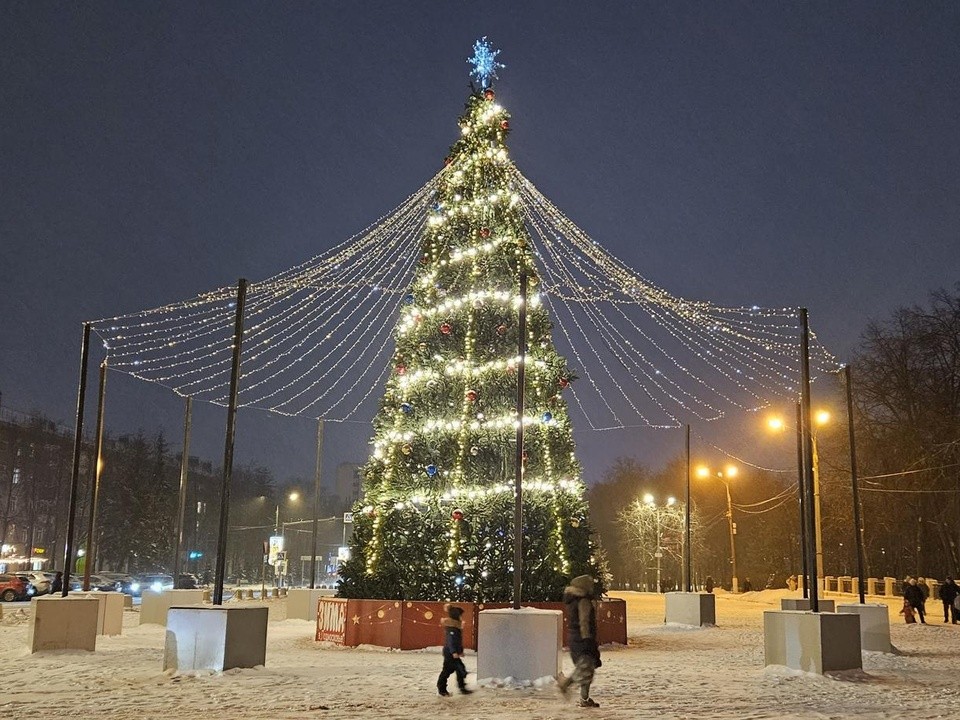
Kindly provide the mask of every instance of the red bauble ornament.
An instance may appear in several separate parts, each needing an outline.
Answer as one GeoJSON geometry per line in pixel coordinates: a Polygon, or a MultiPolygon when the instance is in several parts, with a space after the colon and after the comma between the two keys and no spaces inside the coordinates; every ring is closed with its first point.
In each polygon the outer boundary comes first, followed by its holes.
{"type": "Polygon", "coordinates": [[[397,375],[404,375],[407,369],[406,366],[401,364],[396,366],[395,370],[397,375]]]}
{"type": "Polygon", "coordinates": [[[508,120],[504,120],[500,122],[500,128],[503,130],[508,130],[509,128],[509,122],[508,120]]]}
{"type": "Polygon", "coordinates": [[[491,101],[495,98],[495,94],[493,90],[488,88],[484,92],[484,98],[489,101],[491,101]]]}
{"type": "Polygon", "coordinates": [[[456,521],[462,521],[464,518],[464,513],[461,509],[457,508],[452,511],[452,518],[456,521]]]}
{"type": "Polygon", "coordinates": [[[452,330],[452,326],[448,323],[442,323],[439,328],[441,333],[446,335],[450,334],[452,330]]]}
{"type": "Polygon", "coordinates": [[[480,236],[483,238],[487,238],[490,236],[491,232],[489,228],[490,227],[481,227],[479,231],[480,236]]]}
{"type": "Polygon", "coordinates": [[[444,158],[444,165],[448,165],[452,164],[453,160],[451,157],[448,156],[444,158]]]}
{"type": "Polygon", "coordinates": [[[478,398],[478,392],[472,389],[466,392],[466,398],[471,402],[475,402],[478,398]]]}
{"type": "Polygon", "coordinates": [[[501,336],[505,335],[507,329],[506,325],[502,324],[497,326],[496,331],[499,336],[501,336]]]}
{"type": "Polygon", "coordinates": [[[569,382],[568,378],[564,377],[561,377],[558,382],[559,382],[559,386],[562,388],[566,388],[568,386],[569,382]]]}
{"type": "Polygon", "coordinates": [[[426,254],[421,257],[420,262],[423,266],[424,265],[428,264],[429,260],[428,254],[427,256],[426,254]]]}

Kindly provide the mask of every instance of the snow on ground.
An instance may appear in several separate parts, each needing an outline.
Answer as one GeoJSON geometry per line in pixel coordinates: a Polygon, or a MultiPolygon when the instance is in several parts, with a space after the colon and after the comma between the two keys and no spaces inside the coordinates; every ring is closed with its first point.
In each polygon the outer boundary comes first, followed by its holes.
{"type": "MultiPolygon", "coordinates": [[[[471,696],[436,697],[434,684],[442,662],[437,649],[401,653],[377,648],[340,648],[314,642],[311,622],[285,619],[284,600],[275,600],[269,628],[266,667],[201,676],[178,676],[161,671],[165,628],[139,625],[137,610],[126,612],[123,636],[98,638],[97,652],[65,651],[29,654],[26,649],[27,626],[25,613],[8,604],[0,624],[0,717],[151,719],[222,718],[226,719],[359,718],[410,720],[450,715],[460,720],[485,719],[561,720],[590,714],[603,719],[668,718],[838,718],[931,718],[955,716],[960,705],[960,626],[942,625],[939,602],[931,602],[930,626],[906,625],[891,607],[892,641],[901,654],[864,653],[864,673],[835,679],[763,667],[762,611],[776,607],[787,591],[764,591],[735,596],[717,594],[717,628],[694,628],[663,625],[663,597],[641,593],[614,593],[627,601],[629,646],[604,648],[602,669],[598,670],[592,696],[602,705],[599,710],[577,709],[574,698],[562,699],[554,686],[513,689],[480,688],[471,696]]],[[[476,656],[465,659],[471,672],[476,666],[476,656]]]]}

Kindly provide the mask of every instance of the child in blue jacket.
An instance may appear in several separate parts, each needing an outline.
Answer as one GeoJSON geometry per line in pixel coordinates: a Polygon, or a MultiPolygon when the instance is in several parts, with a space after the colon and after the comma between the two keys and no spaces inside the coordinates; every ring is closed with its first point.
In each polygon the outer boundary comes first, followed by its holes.
{"type": "Polygon", "coordinates": [[[443,667],[437,682],[438,695],[445,697],[451,696],[447,689],[447,682],[451,674],[455,674],[459,691],[463,694],[469,694],[473,691],[466,688],[466,681],[467,671],[462,659],[463,653],[462,628],[461,617],[464,609],[455,605],[448,604],[443,607],[447,611],[448,617],[442,619],[441,624],[444,628],[443,667]]]}

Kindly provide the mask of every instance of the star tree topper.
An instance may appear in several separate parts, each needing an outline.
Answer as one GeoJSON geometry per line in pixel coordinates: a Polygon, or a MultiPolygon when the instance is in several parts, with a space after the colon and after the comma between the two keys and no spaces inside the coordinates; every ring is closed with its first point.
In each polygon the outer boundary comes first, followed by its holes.
{"type": "Polygon", "coordinates": [[[506,67],[505,65],[496,61],[496,57],[501,50],[493,50],[487,40],[486,36],[475,42],[473,47],[474,53],[473,57],[468,58],[467,62],[474,66],[469,75],[476,78],[481,90],[488,88],[492,80],[498,78],[497,69],[506,67]]]}

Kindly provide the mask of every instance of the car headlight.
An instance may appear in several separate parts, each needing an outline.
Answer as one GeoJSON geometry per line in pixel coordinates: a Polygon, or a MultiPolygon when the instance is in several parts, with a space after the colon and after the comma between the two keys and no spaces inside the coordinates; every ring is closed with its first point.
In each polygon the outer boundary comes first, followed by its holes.
{"type": "Polygon", "coordinates": [[[131,583],[130,587],[131,591],[135,592],[140,590],[140,584],[136,582],[132,583],[131,583]]]}
{"type": "Polygon", "coordinates": [[[158,581],[159,582],[155,582],[151,585],[151,589],[155,592],[161,592],[162,588],[162,583],[158,581]]]}

